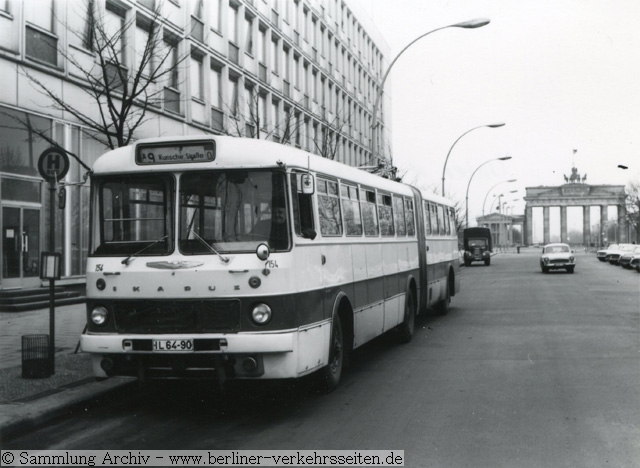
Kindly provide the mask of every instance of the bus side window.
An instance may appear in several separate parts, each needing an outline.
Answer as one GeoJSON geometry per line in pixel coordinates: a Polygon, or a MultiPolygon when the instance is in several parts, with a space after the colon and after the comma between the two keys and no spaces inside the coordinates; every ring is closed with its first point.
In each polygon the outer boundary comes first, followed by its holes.
{"type": "Polygon", "coordinates": [[[341,213],[339,199],[338,183],[334,181],[322,179],[317,180],[318,207],[321,235],[324,236],[342,236],[343,231],[341,213]]]}
{"type": "Polygon", "coordinates": [[[431,228],[430,211],[428,202],[424,201],[423,202],[423,211],[424,217],[425,231],[425,235],[430,235],[431,233],[431,228]]]}
{"type": "Polygon", "coordinates": [[[457,231],[455,215],[455,211],[454,208],[449,208],[449,212],[451,227],[451,234],[454,235],[455,235],[457,231]]]}
{"type": "Polygon", "coordinates": [[[431,203],[429,204],[430,208],[430,214],[431,224],[432,234],[434,235],[438,235],[439,233],[438,221],[437,216],[437,209],[435,204],[431,203]]]}
{"type": "Polygon", "coordinates": [[[302,189],[301,178],[302,174],[298,173],[291,173],[291,179],[294,228],[296,235],[307,238],[314,239],[316,235],[314,224],[313,199],[311,194],[303,194],[302,189]]]}
{"type": "Polygon", "coordinates": [[[393,207],[396,232],[397,236],[405,236],[406,234],[405,215],[403,197],[395,195],[393,197],[393,207]]]}
{"type": "Polygon", "coordinates": [[[414,209],[413,200],[405,199],[406,224],[407,228],[407,236],[415,236],[415,226],[414,209]]]}
{"type": "Polygon", "coordinates": [[[378,193],[377,196],[379,220],[381,235],[387,237],[394,237],[394,226],[392,204],[392,197],[389,195],[378,193]]]}
{"type": "Polygon", "coordinates": [[[364,225],[365,236],[374,237],[378,237],[378,219],[376,209],[376,199],[375,192],[372,190],[361,189],[361,209],[364,225]]]}

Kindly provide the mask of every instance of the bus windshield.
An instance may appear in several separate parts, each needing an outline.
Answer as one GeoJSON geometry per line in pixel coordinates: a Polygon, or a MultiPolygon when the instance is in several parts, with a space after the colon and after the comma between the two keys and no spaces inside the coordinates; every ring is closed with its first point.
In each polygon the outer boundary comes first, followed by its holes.
{"type": "Polygon", "coordinates": [[[143,255],[159,255],[168,254],[172,251],[173,213],[173,179],[169,176],[153,175],[147,174],[143,177],[135,176],[114,176],[102,177],[94,181],[97,211],[96,222],[92,240],[92,255],[130,255],[139,253],[143,255]]]}
{"type": "Polygon", "coordinates": [[[267,243],[273,251],[288,250],[290,242],[286,205],[285,174],[281,171],[257,170],[231,170],[224,171],[189,173],[182,175],[180,181],[180,223],[179,248],[182,254],[215,254],[215,252],[245,252],[254,251],[259,243],[267,243]]]}

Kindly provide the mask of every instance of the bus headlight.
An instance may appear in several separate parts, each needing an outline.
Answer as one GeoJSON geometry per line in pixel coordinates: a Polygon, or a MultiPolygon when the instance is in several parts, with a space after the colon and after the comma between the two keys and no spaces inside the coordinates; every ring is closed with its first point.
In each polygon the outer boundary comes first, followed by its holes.
{"type": "Polygon", "coordinates": [[[256,324],[261,325],[265,325],[270,321],[272,314],[271,308],[267,304],[259,303],[253,307],[252,314],[252,319],[256,324]]]}
{"type": "Polygon", "coordinates": [[[102,306],[96,306],[91,312],[90,316],[93,323],[99,326],[104,325],[107,321],[108,316],[108,312],[106,308],[102,306]]]}

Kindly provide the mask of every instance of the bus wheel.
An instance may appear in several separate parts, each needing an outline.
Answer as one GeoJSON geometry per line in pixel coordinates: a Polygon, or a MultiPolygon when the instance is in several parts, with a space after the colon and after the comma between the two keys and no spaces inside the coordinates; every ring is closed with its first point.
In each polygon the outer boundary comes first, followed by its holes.
{"type": "Polygon", "coordinates": [[[320,384],[320,388],[323,393],[331,393],[338,385],[341,377],[344,361],[344,341],[341,321],[339,317],[335,316],[333,320],[328,365],[319,371],[320,384]]]}
{"type": "Polygon", "coordinates": [[[412,291],[408,290],[406,294],[405,301],[404,320],[397,328],[399,343],[406,343],[410,342],[414,333],[415,325],[415,309],[416,309],[412,291]]]}
{"type": "Polygon", "coordinates": [[[447,278],[446,284],[446,288],[445,298],[436,305],[436,309],[439,315],[447,315],[450,309],[451,297],[449,278],[447,278]]]}

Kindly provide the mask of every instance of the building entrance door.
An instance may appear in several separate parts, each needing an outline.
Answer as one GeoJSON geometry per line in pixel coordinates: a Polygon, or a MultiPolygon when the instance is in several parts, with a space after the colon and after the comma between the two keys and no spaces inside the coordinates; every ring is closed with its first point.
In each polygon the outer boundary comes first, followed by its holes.
{"type": "Polygon", "coordinates": [[[15,207],[3,206],[2,211],[2,289],[19,288],[28,288],[40,286],[39,272],[40,252],[40,208],[15,207]]]}

